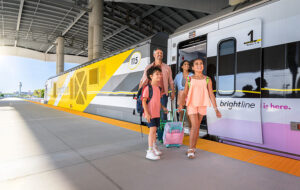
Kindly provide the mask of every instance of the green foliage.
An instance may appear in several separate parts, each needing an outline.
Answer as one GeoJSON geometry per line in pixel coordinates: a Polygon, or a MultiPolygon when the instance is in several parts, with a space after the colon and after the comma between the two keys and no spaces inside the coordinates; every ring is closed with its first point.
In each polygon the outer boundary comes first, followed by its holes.
{"type": "Polygon", "coordinates": [[[38,90],[34,90],[33,95],[40,98],[44,98],[44,89],[36,89],[38,90]]]}

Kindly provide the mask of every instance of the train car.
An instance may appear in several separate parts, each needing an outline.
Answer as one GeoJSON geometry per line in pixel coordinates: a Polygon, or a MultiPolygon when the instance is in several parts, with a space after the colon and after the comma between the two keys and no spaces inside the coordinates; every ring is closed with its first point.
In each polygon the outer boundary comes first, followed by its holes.
{"type": "Polygon", "coordinates": [[[137,92],[139,82],[143,74],[145,67],[154,60],[152,52],[155,48],[159,48],[167,52],[167,45],[168,35],[165,33],[159,33],[133,46],[107,56],[100,59],[91,61],[73,68],[62,73],[57,76],[52,77],[47,80],[45,86],[45,95],[44,102],[47,104],[79,111],[103,116],[131,122],[136,123],[140,122],[139,114],[135,113],[136,101],[132,98],[137,92]]]}
{"type": "Polygon", "coordinates": [[[174,76],[179,70],[179,65],[182,60],[192,60],[200,57],[206,59],[205,72],[212,80],[218,106],[223,116],[221,119],[217,119],[212,108],[208,108],[206,123],[208,134],[217,137],[221,142],[300,159],[300,54],[300,0],[262,0],[254,1],[227,8],[216,14],[207,16],[178,28],[171,36],[159,35],[128,49],[105,58],[81,65],[62,74],[51,78],[46,83],[46,91],[45,102],[49,104],[135,123],[139,123],[139,117],[135,112],[136,101],[132,98],[135,94],[144,69],[152,60],[152,51],[154,47],[161,47],[167,56],[167,64],[171,66],[174,76]]]}
{"type": "Polygon", "coordinates": [[[200,57],[206,60],[206,73],[212,80],[218,106],[223,116],[221,119],[217,119],[213,109],[209,107],[207,115],[207,124],[208,134],[217,136],[223,142],[258,150],[288,156],[300,160],[300,40],[300,0],[266,0],[239,5],[224,10],[216,15],[206,17],[183,26],[178,29],[169,37],[168,46],[168,64],[172,65],[179,64],[183,59],[192,60],[200,57]]]}

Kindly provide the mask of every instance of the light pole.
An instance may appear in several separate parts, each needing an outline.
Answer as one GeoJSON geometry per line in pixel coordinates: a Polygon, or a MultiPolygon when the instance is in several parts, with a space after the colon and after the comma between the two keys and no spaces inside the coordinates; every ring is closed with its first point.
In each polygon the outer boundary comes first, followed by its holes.
{"type": "Polygon", "coordinates": [[[19,98],[21,95],[22,82],[19,82],[19,98]]]}

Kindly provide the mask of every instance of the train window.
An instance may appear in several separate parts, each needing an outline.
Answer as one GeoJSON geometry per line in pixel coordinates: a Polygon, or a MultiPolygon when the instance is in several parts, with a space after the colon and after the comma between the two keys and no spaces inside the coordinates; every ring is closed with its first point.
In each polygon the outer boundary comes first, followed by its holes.
{"type": "Polygon", "coordinates": [[[98,68],[93,68],[95,69],[90,69],[89,72],[89,85],[98,84],[98,68]]]}
{"type": "Polygon", "coordinates": [[[217,68],[217,78],[218,90],[218,94],[223,95],[230,95],[234,94],[235,90],[236,65],[236,41],[233,37],[229,39],[221,40],[218,46],[217,68]]]}
{"type": "Polygon", "coordinates": [[[53,83],[53,97],[56,98],[57,97],[56,84],[57,83],[53,83]]]}

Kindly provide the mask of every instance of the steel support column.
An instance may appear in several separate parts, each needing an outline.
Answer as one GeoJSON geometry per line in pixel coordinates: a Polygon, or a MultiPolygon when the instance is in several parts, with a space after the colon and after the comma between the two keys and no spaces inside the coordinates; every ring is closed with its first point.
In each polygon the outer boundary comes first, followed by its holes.
{"type": "MultiPolygon", "coordinates": [[[[93,42],[94,34],[93,19],[93,11],[92,11],[90,12],[89,13],[89,18],[88,22],[89,20],[88,31],[88,61],[91,61],[93,58],[93,42]]],[[[93,0],[91,0],[90,3],[90,7],[94,6],[93,5],[93,0]]]]}
{"type": "Polygon", "coordinates": [[[62,37],[58,37],[56,41],[56,57],[57,55],[56,62],[56,74],[58,74],[64,71],[64,38],[62,37]]]}
{"type": "Polygon", "coordinates": [[[93,37],[94,35],[93,42],[93,59],[96,59],[102,56],[103,52],[103,13],[103,9],[104,1],[102,0],[93,0],[93,18],[92,20],[94,24],[93,31],[93,37]]]}

